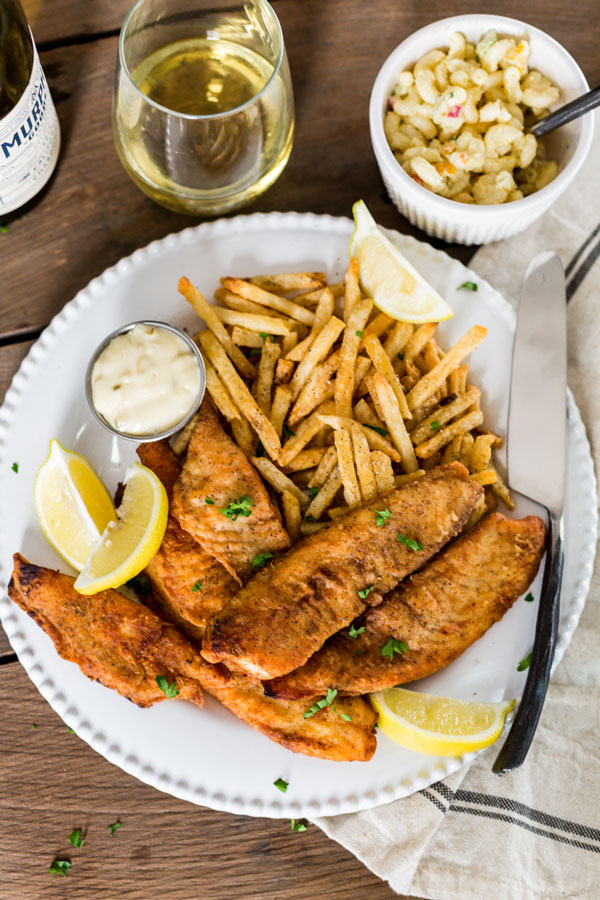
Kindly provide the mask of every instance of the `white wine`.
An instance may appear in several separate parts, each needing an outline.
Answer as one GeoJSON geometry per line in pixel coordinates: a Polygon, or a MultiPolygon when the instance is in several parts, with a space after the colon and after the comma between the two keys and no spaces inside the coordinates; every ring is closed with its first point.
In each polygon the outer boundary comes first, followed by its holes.
{"type": "Polygon", "coordinates": [[[274,65],[253,49],[231,40],[192,37],[160,47],[140,62],[131,73],[137,92],[122,72],[115,114],[116,145],[125,168],[141,189],[163,205],[184,212],[221,212],[251,201],[276,179],[287,162],[293,143],[293,101],[286,68],[276,71],[274,65]]]}
{"type": "Polygon", "coordinates": [[[24,205],[46,184],[56,164],[60,142],[60,132],[56,114],[40,64],[36,49],[22,9],[18,0],[0,0],[0,215],[10,212],[24,205]]]}

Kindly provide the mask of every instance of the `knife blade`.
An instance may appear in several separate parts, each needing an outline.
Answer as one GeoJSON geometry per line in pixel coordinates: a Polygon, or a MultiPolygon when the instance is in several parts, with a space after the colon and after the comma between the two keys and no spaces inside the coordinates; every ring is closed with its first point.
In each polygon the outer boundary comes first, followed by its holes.
{"type": "Polygon", "coordinates": [[[515,769],[524,762],[538,724],[550,676],[558,628],[560,587],[562,582],[563,552],[561,525],[563,508],[566,449],[566,302],[564,271],[559,257],[553,252],[542,252],[531,261],[524,279],[514,340],[509,409],[507,458],[509,484],[515,490],[547,507],[549,523],[546,558],[534,641],[525,689],[508,737],[493,766],[494,773],[504,774],[515,769]]]}

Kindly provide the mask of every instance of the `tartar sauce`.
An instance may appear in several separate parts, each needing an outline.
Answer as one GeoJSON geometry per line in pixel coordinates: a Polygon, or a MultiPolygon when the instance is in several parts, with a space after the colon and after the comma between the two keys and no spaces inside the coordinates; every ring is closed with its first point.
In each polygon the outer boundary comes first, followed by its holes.
{"type": "Polygon", "coordinates": [[[114,338],[99,355],[92,369],[91,386],[93,404],[100,415],[115,429],[126,434],[137,435],[159,434],[172,428],[186,417],[197,400],[201,382],[198,360],[183,340],[169,329],[138,323],[129,331],[114,338]]]}

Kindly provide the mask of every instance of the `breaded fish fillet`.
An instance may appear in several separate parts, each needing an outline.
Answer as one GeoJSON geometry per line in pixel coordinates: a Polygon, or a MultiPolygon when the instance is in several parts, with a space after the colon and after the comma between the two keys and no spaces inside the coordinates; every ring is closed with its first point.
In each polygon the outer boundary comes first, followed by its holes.
{"type": "Polygon", "coordinates": [[[459,656],[501,618],[534,579],[544,553],[546,529],[541,519],[531,516],[516,522],[496,512],[479,523],[474,529],[447,547],[431,562],[392,591],[378,607],[370,609],[355,623],[355,630],[365,629],[353,639],[346,630],[334,636],[298,670],[265,685],[266,694],[291,699],[315,694],[332,686],[343,692],[361,694],[420,679],[443,668],[459,656]],[[409,648],[399,655],[388,643],[392,637],[409,648]],[[385,657],[381,649],[388,647],[385,657]]]}
{"type": "Polygon", "coordinates": [[[29,614],[51,638],[60,656],[77,664],[85,675],[118,692],[142,708],[166,699],[166,695],[157,684],[156,676],[164,676],[170,686],[174,682],[181,698],[203,705],[201,683],[203,674],[211,669],[192,645],[172,625],[165,622],[145,607],[114,590],[107,590],[88,597],[75,591],[72,577],[28,562],[19,554],[15,554],[13,574],[8,589],[9,597],[29,614]]]}
{"type": "Polygon", "coordinates": [[[420,567],[462,528],[483,489],[470,480],[467,469],[457,462],[433,469],[421,478],[345,514],[313,535],[302,540],[290,551],[257,574],[222,610],[208,627],[201,652],[211,662],[223,662],[231,669],[265,679],[282,675],[300,666],[321,647],[326,639],[350,623],[369,605],[377,605],[398,582],[420,567]],[[381,527],[377,527],[375,510],[389,509],[390,516],[381,527]]]}
{"type": "Polygon", "coordinates": [[[260,477],[239,447],[226,434],[210,401],[206,397],[200,409],[181,472],[174,485],[172,511],[182,528],[190,534],[242,584],[252,573],[252,558],[262,552],[274,553],[285,550],[290,546],[290,539],[260,477]],[[243,512],[237,512],[229,504],[243,498],[249,498],[243,512]],[[227,516],[224,511],[229,508],[230,512],[227,516]]]}
{"type": "MultiPolygon", "coordinates": [[[[208,622],[239,589],[239,584],[222,565],[201,547],[193,537],[182,529],[173,515],[169,513],[166,531],[159,549],[145,570],[150,579],[155,599],[165,617],[174,622],[187,637],[196,642],[201,640],[208,622]]],[[[165,487],[171,506],[173,487],[182,467],[167,440],[141,444],[137,451],[142,463],[155,472],[165,487]]]]}

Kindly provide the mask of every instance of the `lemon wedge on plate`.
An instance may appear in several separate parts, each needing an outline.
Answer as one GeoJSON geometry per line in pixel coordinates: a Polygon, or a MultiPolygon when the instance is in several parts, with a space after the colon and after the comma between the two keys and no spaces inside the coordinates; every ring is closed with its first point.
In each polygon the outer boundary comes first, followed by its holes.
{"type": "Polygon", "coordinates": [[[49,455],[38,471],[34,486],[34,503],[39,522],[46,537],[59,554],[76,570],[81,571],[94,546],[109,522],[115,519],[115,510],[108,491],[89,462],[83,456],[65,449],[56,439],[50,441],[49,455]]]}
{"type": "Polygon", "coordinates": [[[168,513],[168,498],[164,487],[153,471],[135,462],[126,472],[123,498],[117,513],[117,520],[109,522],[93,549],[74,585],[79,592],[87,595],[111,588],[119,587],[140,572],[154,556],[161,543],[166,529],[168,513]]]}
{"type": "Polygon", "coordinates": [[[350,244],[350,255],[357,258],[360,266],[360,281],[365,292],[380,310],[395,319],[412,323],[440,322],[453,316],[453,310],[443,298],[433,289],[390,240],[381,231],[362,200],[353,205],[355,227],[350,244]]]}
{"type": "Polygon", "coordinates": [[[398,688],[391,688],[371,695],[371,703],[379,715],[378,723],[380,730],[393,740],[411,750],[435,756],[458,756],[484,748],[492,744],[501,734],[507,713],[515,707],[515,700],[492,704],[462,701],[398,688]]]}

